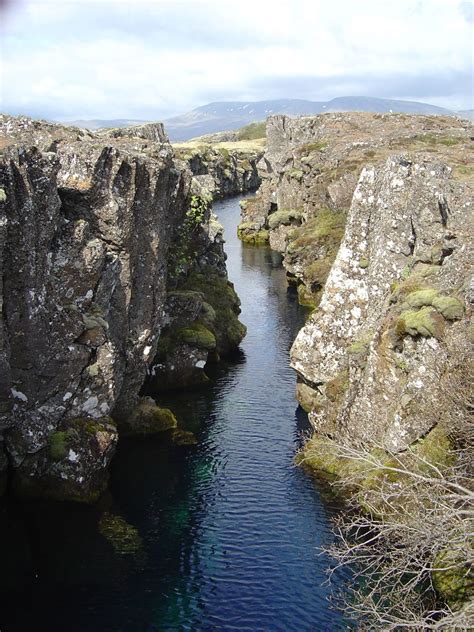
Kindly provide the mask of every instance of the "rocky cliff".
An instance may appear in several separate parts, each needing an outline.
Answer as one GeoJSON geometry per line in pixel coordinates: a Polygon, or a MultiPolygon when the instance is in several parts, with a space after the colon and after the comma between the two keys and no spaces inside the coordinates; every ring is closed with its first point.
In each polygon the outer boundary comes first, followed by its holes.
{"type": "Polygon", "coordinates": [[[451,362],[469,343],[472,296],[472,219],[474,185],[468,182],[460,183],[453,180],[451,169],[444,164],[405,156],[394,156],[378,167],[368,166],[363,169],[353,197],[342,242],[324,288],[320,304],[298,335],[291,352],[291,362],[300,377],[300,395],[310,412],[310,419],[316,431],[327,435],[374,442],[391,451],[403,450],[430,431],[443,416],[451,362]]]}
{"type": "Polygon", "coordinates": [[[191,171],[203,187],[207,189],[215,200],[220,198],[256,190],[259,186],[261,181],[258,171],[257,165],[263,155],[263,147],[249,143],[240,143],[236,141],[222,142],[220,141],[216,144],[193,142],[174,146],[176,155],[187,162],[191,171]]]}
{"type": "Polygon", "coordinates": [[[455,177],[465,177],[472,173],[470,154],[472,128],[468,122],[450,117],[389,114],[340,113],[293,119],[283,116],[269,117],[267,124],[267,149],[258,166],[262,184],[255,198],[245,202],[239,232],[243,240],[255,243],[269,241],[272,248],[284,253],[284,263],[289,279],[297,285],[301,302],[314,307],[318,304],[323,287],[342,238],[346,219],[361,169],[367,164],[381,164],[391,155],[402,152],[414,152],[429,158],[434,156],[452,167],[455,177]]]}
{"type": "Polygon", "coordinates": [[[469,342],[471,297],[469,293],[472,256],[473,152],[473,128],[467,121],[441,117],[347,113],[292,119],[282,116],[271,117],[267,123],[267,150],[259,165],[262,184],[255,198],[244,203],[239,233],[243,240],[255,243],[269,241],[271,247],[281,252],[289,280],[297,284],[301,302],[317,307],[293,344],[291,362],[298,375],[298,396],[316,431],[325,436],[375,442],[389,450],[402,451],[436,426],[440,416],[433,413],[446,392],[452,361],[469,342]]]}
{"type": "MultiPolygon", "coordinates": [[[[0,247],[2,319],[0,325],[0,472],[10,471],[12,486],[19,494],[94,501],[106,485],[108,467],[120,432],[150,432],[175,425],[174,417],[138,395],[157,353],[161,333],[172,317],[179,319],[187,309],[168,292],[177,292],[192,277],[213,274],[228,302],[228,323],[219,322],[219,335],[229,343],[222,352],[239,343],[245,330],[237,321],[238,300],[227,282],[221,234],[204,196],[186,164],[176,159],[160,124],[98,134],[23,118],[0,117],[2,137],[0,167],[0,247]],[[226,339],[227,325],[233,330],[226,339]]],[[[188,322],[213,334],[214,322],[211,316],[206,329],[197,306],[188,322]]],[[[199,352],[199,370],[203,369],[208,357],[201,354],[201,344],[188,338],[185,352],[199,352]]]]}

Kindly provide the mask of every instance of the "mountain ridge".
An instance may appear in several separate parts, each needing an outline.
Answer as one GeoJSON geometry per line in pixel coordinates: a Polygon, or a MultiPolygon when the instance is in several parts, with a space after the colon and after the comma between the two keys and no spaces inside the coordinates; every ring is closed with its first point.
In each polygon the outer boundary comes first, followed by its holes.
{"type": "MultiPolygon", "coordinates": [[[[300,99],[276,99],[257,101],[216,101],[198,107],[186,113],[165,119],[163,123],[171,141],[184,141],[207,134],[237,129],[252,122],[265,119],[272,114],[286,114],[290,116],[313,115],[328,112],[362,111],[383,113],[398,112],[413,114],[429,114],[470,116],[464,112],[458,112],[423,102],[360,96],[342,96],[326,101],[315,101],[300,99]]],[[[140,124],[145,121],[124,119],[102,120],[74,121],[66,124],[93,129],[104,127],[122,127],[132,124],[140,124]]]]}

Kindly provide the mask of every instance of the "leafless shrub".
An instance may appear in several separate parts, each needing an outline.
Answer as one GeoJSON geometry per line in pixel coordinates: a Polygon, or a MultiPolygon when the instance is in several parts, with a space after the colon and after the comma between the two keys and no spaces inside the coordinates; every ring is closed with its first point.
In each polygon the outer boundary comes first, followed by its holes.
{"type": "Polygon", "coordinates": [[[379,445],[364,446],[330,442],[331,455],[348,463],[336,485],[352,491],[347,509],[341,513],[335,524],[336,543],[325,551],[336,561],[329,576],[342,567],[349,567],[353,572],[353,585],[344,598],[343,607],[351,618],[358,621],[360,630],[474,630],[474,486],[472,478],[474,435],[474,425],[470,416],[472,409],[472,366],[467,365],[465,352],[454,355],[442,387],[442,401],[433,414],[449,436],[451,448],[440,460],[416,450],[391,455],[379,445]]]}

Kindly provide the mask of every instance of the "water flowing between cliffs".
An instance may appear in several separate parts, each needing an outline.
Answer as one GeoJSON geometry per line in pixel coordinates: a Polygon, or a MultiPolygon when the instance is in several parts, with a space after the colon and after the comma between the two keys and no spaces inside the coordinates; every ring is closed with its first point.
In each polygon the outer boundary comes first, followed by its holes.
{"type": "Polygon", "coordinates": [[[317,546],[329,540],[330,507],[323,504],[313,481],[305,472],[293,466],[293,455],[308,421],[294,400],[295,376],[289,366],[288,350],[305,316],[295,297],[288,291],[278,255],[265,248],[242,245],[235,236],[239,213],[238,197],[215,204],[215,210],[225,230],[229,275],[242,301],[241,319],[249,328],[238,358],[219,368],[211,387],[168,398],[163,403],[174,409],[183,428],[196,433],[198,446],[176,447],[165,440],[121,442],[114,464],[110,497],[99,506],[92,508],[42,503],[0,506],[0,595],[0,630],[126,631],[145,630],[306,631],[343,629],[342,619],[328,606],[325,579],[326,558],[318,556],[317,546]]]}

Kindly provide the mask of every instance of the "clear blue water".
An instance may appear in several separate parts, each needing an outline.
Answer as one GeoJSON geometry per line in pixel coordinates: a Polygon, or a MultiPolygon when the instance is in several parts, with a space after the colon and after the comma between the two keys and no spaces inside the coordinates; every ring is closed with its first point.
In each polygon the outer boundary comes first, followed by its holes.
{"type": "Polygon", "coordinates": [[[114,464],[110,493],[97,508],[38,503],[26,505],[7,503],[0,507],[0,630],[99,631],[327,631],[347,629],[338,613],[329,607],[325,570],[329,561],[318,553],[317,547],[331,540],[329,520],[335,508],[323,501],[314,482],[306,472],[293,466],[293,459],[308,421],[294,399],[295,377],[288,364],[289,348],[305,316],[295,297],[288,289],[278,255],[265,248],[242,245],[235,235],[239,214],[238,199],[233,198],[214,205],[225,232],[229,274],[242,301],[241,320],[248,326],[248,334],[237,357],[219,368],[210,387],[160,401],[173,407],[183,428],[194,431],[200,443],[194,447],[176,447],[165,437],[154,440],[121,442],[114,464]]]}

